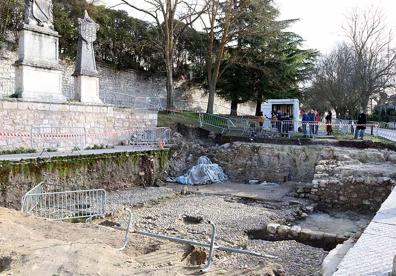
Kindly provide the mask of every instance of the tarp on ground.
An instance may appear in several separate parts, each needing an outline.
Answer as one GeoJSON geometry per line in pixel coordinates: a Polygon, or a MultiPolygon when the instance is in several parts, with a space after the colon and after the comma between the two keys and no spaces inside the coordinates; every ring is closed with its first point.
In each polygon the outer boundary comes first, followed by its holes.
{"type": "Polygon", "coordinates": [[[228,180],[228,176],[224,172],[222,168],[217,164],[211,162],[209,158],[205,156],[201,156],[198,160],[197,165],[193,166],[187,173],[181,176],[173,178],[168,178],[168,182],[174,182],[185,185],[204,185],[213,183],[222,182],[228,180]]]}

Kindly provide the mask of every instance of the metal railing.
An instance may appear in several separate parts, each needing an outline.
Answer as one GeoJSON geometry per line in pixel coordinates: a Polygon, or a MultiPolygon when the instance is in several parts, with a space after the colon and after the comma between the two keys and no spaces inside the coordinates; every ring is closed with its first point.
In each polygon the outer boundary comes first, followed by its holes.
{"type": "MultiPolygon", "coordinates": [[[[335,121],[328,123],[321,121],[309,121],[287,120],[277,121],[265,120],[263,127],[259,127],[255,126],[251,127],[247,133],[252,136],[257,133],[262,129],[265,130],[277,131],[282,136],[290,137],[291,134],[299,132],[308,137],[316,138],[320,136],[325,136],[333,133],[334,130],[346,135],[355,135],[357,125],[356,121],[336,119],[335,121]]],[[[386,126],[377,122],[368,122],[365,125],[365,134],[376,137],[380,137],[396,142],[396,130],[390,128],[386,128],[386,126]]]]}
{"type": "Polygon", "coordinates": [[[205,127],[205,126],[214,128],[218,129],[221,133],[224,133],[232,131],[240,131],[244,133],[248,131],[252,122],[251,120],[243,118],[235,117],[228,117],[210,114],[204,113],[199,113],[199,123],[200,127],[205,127]]]}
{"type": "MultiPolygon", "coordinates": [[[[154,238],[166,240],[178,243],[185,244],[202,247],[209,248],[209,254],[208,252],[207,262],[205,266],[200,272],[205,273],[210,270],[213,260],[214,252],[216,250],[224,251],[225,252],[241,254],[271,259],[278,259],[278,257],[272,255],[266,254],[261,254],[256,252],[238,248],[233,248],[221,246],[215,244],[216,237],[216,233],[217,229],[215,224],[210,221],[205,222],[211,226],[211,233],[210,242],[206,243],[198,241],[193,240],[185,239],[178,237],[155,233],[142,230],[138,230],[132,227],[134,229],[134,233],[154,238]]],[[[128,222],[124,239],[123,245],[119,250],[124,250],[127,246],[129,238],[129,232],[132,225],[132,212],[129,208],[125,208],[128,213],[128,222]]]]}
{"type": "Polygon", "coordinates": [[[166,99],[158,97],[138,97],[125,93],[114,92],[106,94],[102,97],[103,103],[110,104],[123,107],[128,107],[141,110],[157,110],[155,111],[163,110],[163,104],[166,99]]]}
{"type": "Polygon", "coordinates": [[[31,131],[31,148],[40,150],[41,153],[55,149],[71,150],[71,151],[83,149],[86,145],[86,132],[84,127],[56,127],[36,126],[32,126],[31,131]]]}
{"type": "Polygon", "coordinates": [[[155,128],[138,128],[131,130],[130,135],[130,145],[147,146],[155,146],[164,147],[167,145],[171,144],[171,129],[164,127],[159,127],[155,128]]]}
{"type": "Polygon", "coordinates": [[[106,212],[106,191],[102,189],[79,190],[73,191],[61,191],[45,192],[44,187],[44,183],[40,183],[29,191],[23,196],[21,212],[31,214],[40,217],[55,220],[62,220],[86,218],[99,217],[104,217],[106,212]]]}

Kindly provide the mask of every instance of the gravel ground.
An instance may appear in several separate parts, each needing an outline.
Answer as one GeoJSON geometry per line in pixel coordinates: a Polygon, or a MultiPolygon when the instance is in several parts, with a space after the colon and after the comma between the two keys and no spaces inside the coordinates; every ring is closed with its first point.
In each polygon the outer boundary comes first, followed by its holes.
{"type": "MultiPolygon", "coordinates": [[[[323,259],[328,253],[322,249],[312,247],[292,241],[282,241],[272,242],[260,240],[249,240],[246,231],[254,229],[260,229],[269,222],[284,222],[293,220],[297,208],[296,204],[290,204],[286,201],[282,203],[250,200],[233,196],[226,196],[199,194],[189,194],[183,195],[176,193],[170,188],[138,188],[128,191],[110,193],[108,197],[109,206],[114,215],[114,219],[126,226],[126,213],[119,211],[124,206],[132,206],[133,214],[133,226],[137,229],[202,241],[209,241],[210,235],[210,227],[207,223],[193,224],[184,222],[183,216],[201,217],[205,221],[213,221],[217,227],[217,244],[230,247],[244,248],[261,253],[267,253],[275,256],[279,259],[269,261],[282,265],[286,271],[286,275],[320,275],[320,266],[323,259]]],[[[232,254],[216,251],[215,260],[216,266],[223,267],[247,268],[259,265],[266,261],[265,259],[238,254],[232,254]]]]}

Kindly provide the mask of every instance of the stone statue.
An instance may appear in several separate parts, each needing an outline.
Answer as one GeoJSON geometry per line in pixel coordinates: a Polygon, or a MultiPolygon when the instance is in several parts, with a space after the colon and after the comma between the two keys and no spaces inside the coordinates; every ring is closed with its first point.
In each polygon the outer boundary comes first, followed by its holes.
{"type": "Polygon", "coordinates": [[[25,0],[26,5],[25,16],[25,23],[29,25],[36,25],[42,27],[46,27],[52,29],[53,29],[53,8],[52,1],[50,0],[25,0]]]}
{"type": "Polygon", "coordinates": [[[96,34],[99,29],[99,25],[92,20],[89,16],[87,11],[85,11],[84,19],[79,19],[79,38],[77,52],[76,67],[75,71],[73,75],[97,76],[97,73],[93,43],[96,40],[96,34]]]}

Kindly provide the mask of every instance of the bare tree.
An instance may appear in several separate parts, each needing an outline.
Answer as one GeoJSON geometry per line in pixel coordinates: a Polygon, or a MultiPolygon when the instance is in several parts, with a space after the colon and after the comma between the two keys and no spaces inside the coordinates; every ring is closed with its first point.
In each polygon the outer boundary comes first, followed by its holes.
{"type": "Polygon", "coordinates": [[[152,42],[154,47],[158,49],[163,54],[163,58],[166,70],[167,79],[166,83],[167,97],[167,110],[174,110],[174,85],[173,78],[174,66],[175,46],[179,37],[187,27],[192,26],[193,23],[200,18],[201,14],[205,11],[205,5],[200,4],[201,0],[138,0],[139,4],[135,4],[133,0],[120,0],[125,4],[137,11],[149,16],[156,26],[157,36],[152,42]]]}
{"type": "Polygon", "coordinates": [[[342,117],[351,116],[357,113],[359,110],[357,106],[361,98],[360,94],[355,66],[355,59],[353,49],[349,47],[345,44],[341,44],[332,52],[327,56],[322,57],[319,61],[317,67],[317,71],[314,77],[312,85],[305,93],[305,101],[310,107],[317,108],[323,111],[324,107],[331,107],[335,110],[338,117],[342,117]]]}
{"type": "Polygon", "coordinates": [[[393,47],[393,40],[392,33],[386,27],[383,20],[383,13],[379,10],[373,10],[362,12],[356,9],[348,19],[348,24],[344,28],[350,44],[354,52],[355,64],[355,71],[357,75],[358,87],[360,94],[360,107],[366,111],[369,102],[371,98],[388,89],[395,87],[395,83],[394,76],[396,72],[396,53],[393,47]]]}

